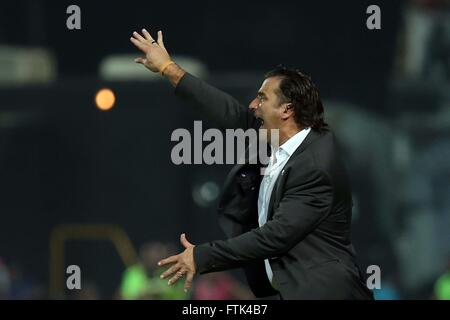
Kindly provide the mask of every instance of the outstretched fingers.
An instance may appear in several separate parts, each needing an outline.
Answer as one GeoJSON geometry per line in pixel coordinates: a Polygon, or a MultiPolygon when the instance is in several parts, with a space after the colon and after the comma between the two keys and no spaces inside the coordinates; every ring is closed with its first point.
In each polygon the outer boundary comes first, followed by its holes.
{"type": "Polygon", "coordinates": [[[187,275],[186,280],[184,286],[184,291],[187,292],[190,288],[192,285],[193,280],[194,276],[194,273],[192,272],[188,272],[187,275]]]}
{"type": "Polygon", "coordinates": [[[158,39],[157,41],[158,45],[164,48],[165,48],[163,40],[163,34],[161,30],[159,31],[158,32],[158,39]]]}
{"type": "Polygon", "coordinates": [[[133,37],[131,37],[130,40],[137,48],[145,53],[146,51],[146,47],[145,43],[142,42],[133,37]]]}
{"type": "Polygon", "coordinates": [[[174,255],[167,258],[163,259],[158,262],[158,266],[163,266],[169,264],[175,263],[178,262],[179,255],[174,255]]]}
{"type": "Polygon", "coordinates": [[[168,269],[163,273],[160,275],[161,279],[164,279],[176,272],[178,272],[181,268],[182,267],[178,264],[174,265],[168,269]]]}
{"type": "Polygon", "coordinates": [[[139,33],[135,31],[133,33],[133,37],[138,40],[142,42],[146,42],[146,39],[139,33]]]}
{"type": "Polygon", "coordinates": [[[150,33],[145,29],[142,29],[142,34],[144,35],[145,39],[151,42],[155,41],[154,40],[150,33]]]}

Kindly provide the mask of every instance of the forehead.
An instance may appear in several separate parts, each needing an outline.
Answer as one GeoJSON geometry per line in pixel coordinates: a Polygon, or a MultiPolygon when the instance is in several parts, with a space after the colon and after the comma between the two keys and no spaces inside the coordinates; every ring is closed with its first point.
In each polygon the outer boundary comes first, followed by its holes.
{"type": "Polygon", "coordinates": [[[279,77],[271,77],[266,79],[265,79],[260,88],[259,91],[267,94],[274,94],[277,89],[279,88],[279,84],[281,80],[279,77]]]}

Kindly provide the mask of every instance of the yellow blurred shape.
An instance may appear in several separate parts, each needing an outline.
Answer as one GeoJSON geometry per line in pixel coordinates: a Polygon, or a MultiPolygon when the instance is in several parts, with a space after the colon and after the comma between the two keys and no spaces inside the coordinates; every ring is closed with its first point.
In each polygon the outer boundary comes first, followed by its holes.
{"type": "Polygon", "coordinates": [[[104,89],[100,89],[97,93],[95,99],[96,105],[100,110],[105,111],[109,110],[114,106],[116,98],[114,93],[111,89],[105,88],[104,89]]]}

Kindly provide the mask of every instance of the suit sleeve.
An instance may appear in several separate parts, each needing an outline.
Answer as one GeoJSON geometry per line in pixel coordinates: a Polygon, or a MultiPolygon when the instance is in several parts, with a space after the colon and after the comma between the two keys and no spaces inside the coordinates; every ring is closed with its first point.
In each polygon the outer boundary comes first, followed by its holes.
{"type": "Polygon", "coordinates": [[[320,170],[308,173],[306,177],[298,176],[296,180],[302,183],[291,183],[292,187],[287,186],[285,193],[274,213],[273,219],[269,221],[261,227],[252,230],[236,237],[225,240],[220,240],[198,245],[194,249],[194,257],[197,269],[200,274],[225,270],[240,267],[252,261],[266,259],[279,256],[285,253],[302,240],[320,224],[331,212],[333,199],[333,190],[328,176],[320,170]]]}
{"type": "Polygon", "coordinates": [[[175,95],[190,103],[202,113],[215,122],[223,128],[231,128],[235,129],[240,128],[245,130],[254,126],[255,118],[249,110],[230,95],[212,86],[188,73],[182,77],[175,90],[175,95]]]}

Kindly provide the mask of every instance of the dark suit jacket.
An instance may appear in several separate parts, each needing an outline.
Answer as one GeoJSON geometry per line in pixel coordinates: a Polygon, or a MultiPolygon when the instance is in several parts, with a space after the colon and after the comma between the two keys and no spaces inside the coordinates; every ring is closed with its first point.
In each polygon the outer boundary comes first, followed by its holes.
{"type": "MultiPolygon", "coordinates": [[[[323,133],[312,130],[285,165],[274,187],[270,200],[267,223],[258,228],[257,199],[261,180],[260,165],[250,164],[236,165],[226,179],[219,207],[220,224],[229,239],[222,241],[214,241],[194,247],[194,255],[197,271],[201,274],[240,267],[244,268],[250,287],[257,297],[269,296],[279,292],[283,299],[371,299],[373,294],[365,287],[361,273],[355,261],[355,255],[350,239],[352,200],[350,186],[336,146],[335,138],[329,130],[323,133]],[[263,260],[268,258],[274,275],[272,285],[268,281],[263,260]]],[[[190,102],[225,128],[258,128],[259,124],[252,112],[227,94],[186,73],[177,86],[175,94],[190,102]]],[[[253,156],[248,154],[247,161],[253,156]]]]}

